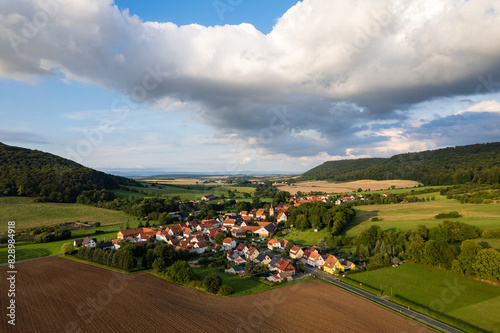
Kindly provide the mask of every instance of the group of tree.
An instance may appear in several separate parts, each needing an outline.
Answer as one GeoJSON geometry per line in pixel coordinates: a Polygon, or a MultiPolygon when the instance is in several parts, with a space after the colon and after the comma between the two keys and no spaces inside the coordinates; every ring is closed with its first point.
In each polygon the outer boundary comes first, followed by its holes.
{"type": "Polygon", "coordinates": [[[457,258],[452,263],[452,271],[470,276],[475,276],[479,278],[494,281],[500,280],[500,252],[494,249],[485,249],[483,248],[473,240],[464,240],[460,247],[460,253],[457,258]]]}
{"type": "MultiPolygon", "coordinates": [[[[368,260],[367,269],[373,269],[391,265],[397,261],[405,259],[411,262],[425,264],[440,267],[469,275],[475,275],[479,277],[497,281],[500,267],[500,253],[493,249],[484,249],[473,240],[480,237],[481,233],[479,228],[465,223],[445,221],[434,227],[428,228],[423,225],[419,225],[416,231],[384,231],[378,226],[372,226],[362,232],[352,240],[352,254],[363,261],[368,260]],[[463,243],[459,252],[456,244],[458,241],[463,243]]],[[[344,245],[348,245],[346,240],[344,245]]],[[[337,243],[341,241],[336,239],[337,243]]]]}
{"type": "Polygon", "coordinates": [[[10,146],[0,143],[0,196],[19,196],[38,197],[40,201],[63,202],[75,202],[78,196],[85,191],[118,189],[121,185],[134,185],[138,184],[133,180],[108,174],[88,168],[70,160],[54,155],[40,151],[10,146]]]}
{"type": "Polygon", "coordinates": [[[128,271],[130,271],[137,267],[137,261],[134,256],[134,250],[132,246],[123,246],[118,250],[114,250],[95,248],[83,246],[79,247],[77,252],[77,256],[82,259],[102,264],[107,266],[119,268],[128,271]]]}
{"type": "Polygon", "coordinates": [[[391,179],[405,179],[417,181],[427,185],[449,185],[470,183],[475,184],[498,184],[500,179],[500,142],[453,147],[414,153],[399,154],[387,159],[362,159],[343,161],[330,161],[314,168],[301,175],[301,179],[308,180],[314,179],[318,180],[349,181],[364,179],[384,180],[391,179]]]}
{"type": "Polygon", "coordinates": [[[465,185],[457,185],[444,188],[440,189],[440,194],[445,196],[449,199],[455,199],[462,203],[488,204],[500,199],[500,184],[487,185],[483,184],[469,184],[465,185]]]}
{"type": "Polygon", "coordinates": [[[285,224],[286,227],[295,226],[295,228],[303,230],[312,228],[315,229],[320,229],[327,228],[328,232],[334,235],[339,235],[345,227],[355,216],[355,210],[349,205],[336,205],[332,203],[314,202],[316,203],[304,203],[297,207],[293,206],[288,209],[289,217],[285,224]]]}

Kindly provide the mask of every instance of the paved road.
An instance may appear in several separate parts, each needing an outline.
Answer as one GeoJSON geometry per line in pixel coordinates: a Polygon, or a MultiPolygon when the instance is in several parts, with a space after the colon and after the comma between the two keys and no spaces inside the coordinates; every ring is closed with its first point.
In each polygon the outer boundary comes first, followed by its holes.
{"type": "Polygon", "coordinates": [[[364,291],[360,290],[345,283],[338,281],[332,276],[317,270],[307,267],[306,268],[306,272],[310,273],[315,276],[324,280],[331,282],[336,285],[346,289],[356,294],[367,298],[376,303],[381,304],[392,309],[403,313],[409,316],[417,319],[430,325],[438,328],[445,331],[453,333],[461,333],[462,331],[458,330],[440,322],[428,317],[408,309],[400,306],[376,296],[364,291]]]}

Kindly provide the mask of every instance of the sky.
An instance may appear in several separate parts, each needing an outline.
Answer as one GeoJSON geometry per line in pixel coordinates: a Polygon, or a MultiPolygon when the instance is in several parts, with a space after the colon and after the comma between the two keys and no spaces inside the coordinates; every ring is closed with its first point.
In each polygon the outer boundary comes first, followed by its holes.
{"type": "Polygon", "coordinates": [[[0,143],[49,152],[99,170],[131,173],[178,172],[212,172],[230,174],[251,172],[300,173],[326,161],[370,157],[389,157],[396,154],[500,140],[500,2],[492,0],[421,0],[415,1],[327,0],[279,1],[251,0],[143,1],[121,0],[0,0],[0,143]]]}

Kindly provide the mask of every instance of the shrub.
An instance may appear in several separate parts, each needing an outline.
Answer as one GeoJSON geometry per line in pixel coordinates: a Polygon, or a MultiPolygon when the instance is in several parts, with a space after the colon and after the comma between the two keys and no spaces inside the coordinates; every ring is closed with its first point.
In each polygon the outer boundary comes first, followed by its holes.
{"type": "Polygon", "coordinates": [[[222,285],[219,290],[219,295],[223,296],[227,296],[231,294],[232,292],[232,288],[230,286],[226,285],[222,285]]]}
{"type": "Polygon", "coordinates": [[[73,243],[69,242],[64,244],[63,245],[61,248],[63,254],[69,254],[73,253],[74,249],[73,243]]]}
{"type": "Polygon", "coordinates": [[[379,221],[379,218],[378,217],[374,217],[370,220],[373,222],[379,221]]]}
{"type": "Polygon", "coordinates": [[[452,211],[448,213],[441,213],[435,216],[436,219],[451,218],[459,218],[463,216],[456,211],[452,211]]]}

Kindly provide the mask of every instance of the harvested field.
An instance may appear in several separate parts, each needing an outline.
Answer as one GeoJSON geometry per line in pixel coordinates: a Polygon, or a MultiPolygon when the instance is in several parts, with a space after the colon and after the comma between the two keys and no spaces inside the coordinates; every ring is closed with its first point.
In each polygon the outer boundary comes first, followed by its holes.
{"type": "Polygon", "coordinates": [[[306,193],[316,191],[330,193],[338,193],[355,192],[359,187],[364,191],[369,190],[374,191],[388,189],[393,185],[397,188],[409,188],[421,184],[415,181],[405,180],[386,180],[382,181],[370,180],[358,180],[360,181],[355,181],[343,183],[333,183],[325,181],[316,181],[297,183],[290,186],[283,184],[273,185],[282,191],[287,191],[294,195],[299,191],[306,193]]]}
{"type": "MultiPolygon", "coordinates": [[[[407,331],[430,332],[432,331],[404,317],[333,286],[317,281],[305,282],[254,295],[231,298],[222,298],[205,294],[189,288],[173,285],[146,273],[123,274],[55,257],[17,263],[16,306],[16,326],[7,325],[5,313],[0,318],[0,332],[81,332],[85,331],[114,332],[159,331],[180,332],[235,331],[244,332],[261,331],[298,332],[303,331],[370,332],[407,331]]],[[[1,307],[6,312],[7,296],[6,266],[1,266],[0,295],[1,307]]]]}

